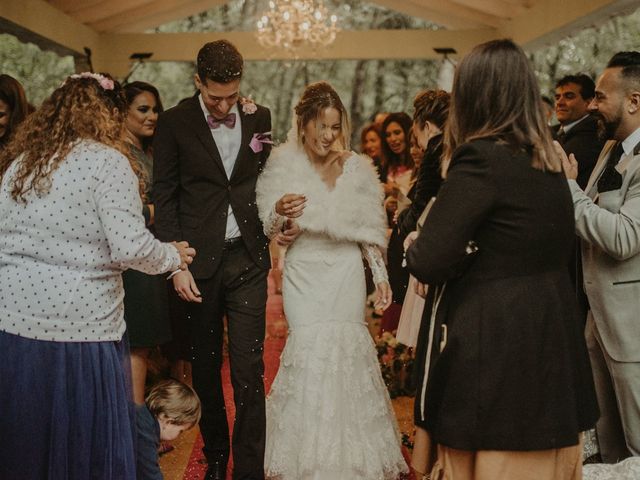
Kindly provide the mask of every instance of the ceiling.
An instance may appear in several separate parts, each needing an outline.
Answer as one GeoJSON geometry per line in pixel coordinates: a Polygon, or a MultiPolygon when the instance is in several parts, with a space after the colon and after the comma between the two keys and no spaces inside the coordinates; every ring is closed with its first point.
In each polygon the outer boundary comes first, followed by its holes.
{"type": "MultiPolygon", "coordinates": [[[[223,0],[0,0],[0,32],[9,32],[23,40],[35,43],[41,47],[74,56],[77,63],[86,60],[85,52],[90,49],[95,70],[114,72],[115,76],[127,72],[131,66],[130,55],[135,52],[153,52],[152,61],[193,61],[200,46],[209,41],[226,38],[236,44],[247,60],[291,59],[291,52],[268,51],[259,45],[253,32],[241,31],[222,32],[144,33],[153,28],[171,21],[181,19],[227,3],[223,0]]],[[[295,56],[300,59],[438,59],[434,47],[452,47],[461,55],[469,51],[474,45],[491,39],[509,37],[529,50],[556,42],[561,38],[583,28],[597,25],[614,16],[629,13],[640,7],[640,0],[377,0],[374,4],[443,26],[443,29],[341,31],[333,45],[320,49],[299,49],[295,56]]]]}
{"type": "MultiPolygon", "coordinates": [[[[99,32],[110,33],[139,33],[167,22],[187,17],[226,3],[222,0],[47,0],[50,4],[79,22],[99,32]]],[[[485,27],[498,28],[506,21],[524,14],[542,0],[382,0],[371,3],[450,28],[460,29],[481,28],[485,27]]]]}

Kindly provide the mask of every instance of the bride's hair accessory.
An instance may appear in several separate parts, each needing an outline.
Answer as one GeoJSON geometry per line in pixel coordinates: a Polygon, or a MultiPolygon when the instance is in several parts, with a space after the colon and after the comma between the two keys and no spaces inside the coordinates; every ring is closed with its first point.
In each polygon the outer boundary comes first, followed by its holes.
{"type": "Polygon", "coordinates": [[[104,90],[114,90],[115,84],[113,80],[105,76],[98,73],[88,72],[83,72],[79,74],[72,74],[67,78],[74,79],[87,78],[91,78],[97,81],[104,90]]]}

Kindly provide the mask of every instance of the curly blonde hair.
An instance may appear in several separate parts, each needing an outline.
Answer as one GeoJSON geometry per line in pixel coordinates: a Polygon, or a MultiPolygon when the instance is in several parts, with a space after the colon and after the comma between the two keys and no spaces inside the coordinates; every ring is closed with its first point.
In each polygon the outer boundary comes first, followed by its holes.
{"type": "MultiPolygon", "coordinates": [[[[86,77],[74,78],[70,77],[44,101],[40,108],[31,115],[22,123],[9,143],[0,154],[0,181],[14,161],[20,157],[20,163],[12,180],[11,195],[14,200],[26,203],[27,195],[32,191],[40,197],[47,194],[51,186],[51,175],[60,165],[78,140],[87,139],[96,141],[119,151],[127,157],[135,174],[141,179],[140,170],[122,139],[122,132],[125,108],[124,98],[118,84],[113,90],[105,90],[94,78],[86,77]]],[[[144,197],[144,182],[139,180],[140,195],[144,197]]]]}

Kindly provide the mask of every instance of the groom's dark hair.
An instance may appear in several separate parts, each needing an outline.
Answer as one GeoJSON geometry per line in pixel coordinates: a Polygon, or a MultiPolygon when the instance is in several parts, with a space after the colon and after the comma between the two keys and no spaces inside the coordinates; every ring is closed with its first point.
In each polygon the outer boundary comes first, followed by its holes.
{"type": "Polygon", "coordinates": [[[234,80],[241,78],[243,69],[243,57],[234,45],[230,42],[226,40],[218,40],[204,45],[197,54],[197,71],[200,81],[204,82],[208,79],[218,83],[228,83],[234,80]]]}

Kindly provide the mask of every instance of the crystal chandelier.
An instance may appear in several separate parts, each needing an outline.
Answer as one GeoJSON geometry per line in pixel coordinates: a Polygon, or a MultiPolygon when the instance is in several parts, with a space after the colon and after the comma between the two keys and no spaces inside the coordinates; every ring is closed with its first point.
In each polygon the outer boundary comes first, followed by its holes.
{"type": "Polygon", "coordinates": [[[339,29],[336,25],[337,21],[337,15],[330,15],[322,0],[269,0],[269,10],[265,12],[257,23],[257,40],[264,47],[295,51],[301,47],[308,45],[314,49],[330,45],[335,39],[339,29]]]}

